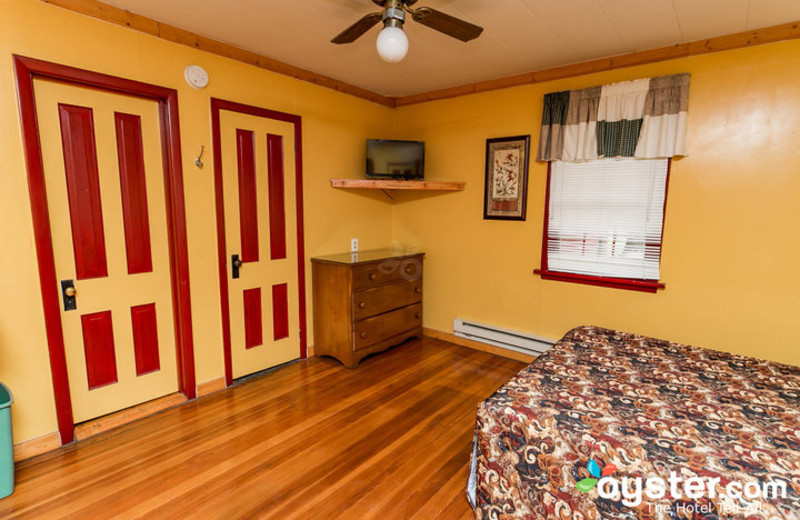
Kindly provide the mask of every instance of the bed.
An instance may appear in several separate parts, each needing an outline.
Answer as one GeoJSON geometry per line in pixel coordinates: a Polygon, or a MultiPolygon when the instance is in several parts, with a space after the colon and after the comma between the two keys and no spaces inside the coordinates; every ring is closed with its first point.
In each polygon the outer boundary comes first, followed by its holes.
{"type": "Polygon", "coordinates": [[[596,327],[577,327],[478,406],[468,495],[477,519],[574,520],[617,519],[700,519],[800,520],[800,368],[596,327]],[[673,476],[678,493],[674,493],[669,477],[673,476]]]}

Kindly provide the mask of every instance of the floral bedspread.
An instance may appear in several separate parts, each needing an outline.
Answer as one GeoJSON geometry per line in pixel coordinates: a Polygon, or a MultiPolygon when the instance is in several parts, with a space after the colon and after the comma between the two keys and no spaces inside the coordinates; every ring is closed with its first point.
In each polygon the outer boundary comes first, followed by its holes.
{"type": "Polygon", "coordinates": [[[478,407],[473,467],[477,488],[473,497],[476,519],[577,520],[616,519],[703,520],[726,519],[800,520],[800,368],[596,327],[580,327],[573,330],[478,407]]]}

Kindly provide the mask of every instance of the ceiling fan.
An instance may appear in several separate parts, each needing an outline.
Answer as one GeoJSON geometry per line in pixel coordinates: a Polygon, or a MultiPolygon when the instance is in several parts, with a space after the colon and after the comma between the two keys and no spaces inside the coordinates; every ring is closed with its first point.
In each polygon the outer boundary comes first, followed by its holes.
{"type": "Polygon", "coordinates": [[[352,43],[380,21],[385,25],[377,40],[377,50],[382,59],[388,62],[399,62],[404,58],[408,50],[408,40],[402,29],[405,19],[405,12],[409,13],[413,20],[461,41],[467,42],[476,38],[482,33],[483,28],[434,9],[426,7],[411,8],[418,0],[371,0],[384,10],[368,14],[333,38],[332,43],[339,44],[352,43]]]}

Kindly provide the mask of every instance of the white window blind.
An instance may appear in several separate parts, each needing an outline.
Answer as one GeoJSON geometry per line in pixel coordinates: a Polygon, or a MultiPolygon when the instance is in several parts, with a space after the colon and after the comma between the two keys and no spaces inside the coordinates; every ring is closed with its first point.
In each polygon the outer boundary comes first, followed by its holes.
{"type": "Polygon", "coordinates": [[[551,162],[551,168],[547,241],[547,271],[553,271],[604,277],[649,280],[658,280],[668,164],[668,160],[603,159],[581,163],[551,162]]]}

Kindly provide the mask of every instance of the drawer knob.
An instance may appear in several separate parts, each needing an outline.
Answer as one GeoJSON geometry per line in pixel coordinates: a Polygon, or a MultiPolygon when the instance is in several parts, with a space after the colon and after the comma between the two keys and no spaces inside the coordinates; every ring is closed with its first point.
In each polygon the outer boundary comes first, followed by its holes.
{"type": "Polygon", "coordinates": [[[365,309],[366,305],[363,301],[359,303],[358,306],[361,309],[365,309]]]}
{"type": "Polygon", "coordinates": [[[416,312],[414,316],[415,316],[415,319],[420,319],[421,317],[420,313],[416,312]]]}
{"type": "Polygon", "coordinates": [[[414,272],[414,269],[412,265],[408,265],[407,267],[406,265],[405,272],[409,274],[410,274],[414,272]]]}
{"type": "Polygon", "coordinates": [[[376,280],[377,276],[376,273],[370,273],[368,277],[369,279],[369,280],[373,281],[376,280]]]}
{"type": "Polygon", "coordinates": [[[361,332],[359,335],[361,339],[362,339],[366,338],[367,334],[366,332],[361,332]]]}
{"type": "Polygon", "coordinates": [[[421,288],[417,287],[415,289],[415,293],[420,294],[421,292],[421,288]]]}

